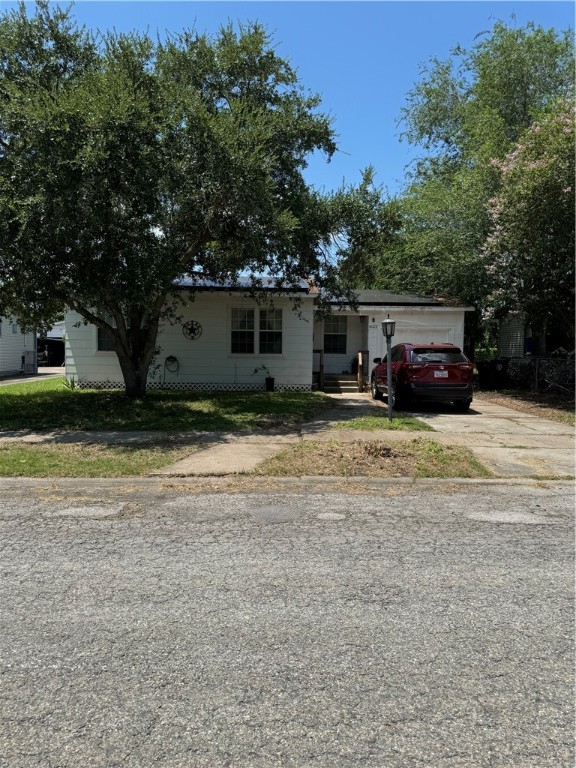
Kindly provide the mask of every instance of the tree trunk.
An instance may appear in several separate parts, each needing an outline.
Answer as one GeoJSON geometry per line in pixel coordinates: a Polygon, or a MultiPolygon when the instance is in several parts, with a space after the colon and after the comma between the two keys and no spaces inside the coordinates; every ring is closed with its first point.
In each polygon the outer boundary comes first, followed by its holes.
{"type": "Polygon", "coordinates": [[[146,396],[148,372],[153,359],[156,345],[158,322],[156,318],[147,329],[129,328],[125,331],[127,344],[123,344],[119,334],[116,338],[116,351],[124,379],[125,393],[130,399],[142,399],[146,396]],[[130,352],[126,351],[126,346],[130,347],[130,352]]]}
{"type": "Polygon", "coordinates": [[[131,399],[140,399],[144,398],[146,394],[149,365],[135,365],[129,356],[119,353],[118,356],[124,380],[125,390],[125,395],[131,399]]]}

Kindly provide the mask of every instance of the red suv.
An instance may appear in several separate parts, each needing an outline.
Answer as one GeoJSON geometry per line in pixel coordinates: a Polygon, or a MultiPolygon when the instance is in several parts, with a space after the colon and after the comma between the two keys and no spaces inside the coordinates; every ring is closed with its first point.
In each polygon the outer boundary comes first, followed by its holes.
{"type": "MultiPolygon", "coordinates": [[[[415,344],[403,343],[394,346],[391,351],[392,373],[392,391],[393,401],[398,405],[406,403],[411,400],[418,400],[451,403],[459,410],[464,411],[468,409],[473,399],[473,365],[457,346],[450,344],[415,344]]],[[[373,399],[381,399],[383,394],[387,395],[387,358],[374,358],[376,365],[371,374],[371,393],[373,399]]]]}

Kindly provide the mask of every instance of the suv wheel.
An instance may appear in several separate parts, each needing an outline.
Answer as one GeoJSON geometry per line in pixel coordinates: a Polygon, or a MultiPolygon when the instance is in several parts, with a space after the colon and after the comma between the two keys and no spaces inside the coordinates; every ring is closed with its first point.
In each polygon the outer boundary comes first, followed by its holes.
{"type": "Polygon", "coordinates": [[[377,400],[381,400],[382,398],[382,394],[379,390],[377,386],[374,376],[371,380],[371,395],[372,399],[377,400]]]}
{"type": "Polygon", "coordinates": [[[471,404],[471,400],[456,400],[458,401],[454,401],[454,409],[460,412],[464,412],[468,410],[471,404]]]}

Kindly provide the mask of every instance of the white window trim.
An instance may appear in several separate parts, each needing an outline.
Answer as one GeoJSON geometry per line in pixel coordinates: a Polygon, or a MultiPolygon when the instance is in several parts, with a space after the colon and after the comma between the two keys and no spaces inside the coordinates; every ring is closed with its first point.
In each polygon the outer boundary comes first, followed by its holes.
{"type": "MultiPolygon", "coordinates": [[[[99,329],[97,325],[93,325],[94,331],[94,353],[97,355],[102,355],[107,356],[112,355],[116,355],[116,352],[113,350],[100,350],[98,347],[98,333],[99,329]]],[[[104,315],[106,321],[110,323],[114,327],[116,327],[116,323],[113,317],[109,315],[104,315]]]]}
{"type": "Polygon", "coordinates": [[[278,360],[285,359],[285,314],[283,307],[274,307],[275,310],[279,310],[282,314],[282,353],[260,352],[260,310],[268,307],[248,306],[236,303],[228,306],[227,330],[228,358],[255,360],[258,359],[269,360],[267,359],[278,360]],[[232,340],[232,314],[233,310],[253,310],[255,319],[254,326],[254,347],[255,351],[251,353],[231,352],[232,340]]]}
{"type": "Polygon", "coordinates": [[[346,351],[342,353],[330,352],[324,352],[331,357],[339,357],[346,358],[349,354],[349,337],[350,333],[349,322],[349,315],[334,315],[333,318],[344,320],[346,325],[344,334],[331,333],[326,331],[327,322],[324,320],[322,331],[322,344],[325,349],[325,341],[326,335],[345,335],[346,351]]]}

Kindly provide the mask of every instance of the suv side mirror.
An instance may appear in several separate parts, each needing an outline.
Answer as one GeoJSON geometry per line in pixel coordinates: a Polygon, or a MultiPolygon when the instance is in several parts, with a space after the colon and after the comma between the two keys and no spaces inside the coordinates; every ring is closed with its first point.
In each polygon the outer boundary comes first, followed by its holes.
{"type": "Polygon", "coordinates": [[[379,357],[377,357],[373,359],[373,363],[378,364],[380,364],[382,359],[379,357]]]}

